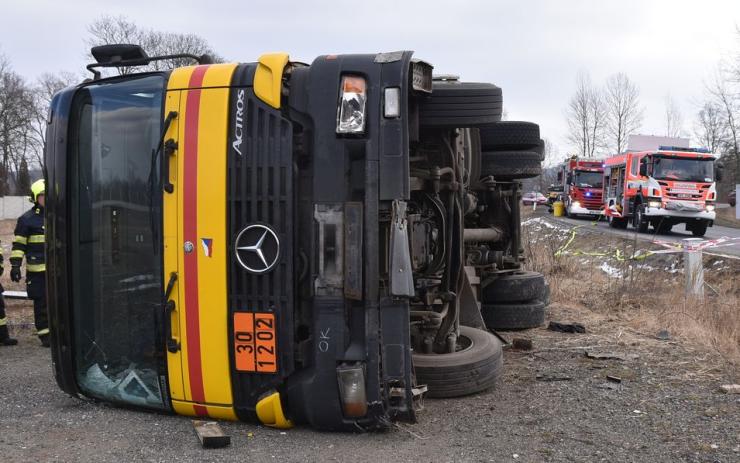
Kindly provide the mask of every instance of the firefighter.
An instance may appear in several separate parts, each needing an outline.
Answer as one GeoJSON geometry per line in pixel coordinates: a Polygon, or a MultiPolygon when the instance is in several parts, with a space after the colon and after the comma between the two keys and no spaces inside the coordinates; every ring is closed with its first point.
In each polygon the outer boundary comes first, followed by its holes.
{"type": "Polygon", "coordinates": [[[43,179],[35,182],[31,185],[33,207],[19,218],[17,222],[10,260],[12,266],[10,275],[12,281],[17,282],[21,280],[21,266],[24,255],[26,259],[26,283],[28,296],[33,300],[35,325],[39,339],[44,347],[50,347],[47,309],[46,305],[45,276],[46,269],[44,252],[45,230],[44,222],[45,184],[43,179]]]}
{"type": "MultiPolygon", "coordinates": [[[[4,298],[1,293],[5,290],[0,283],[0,346],[6,346],[17,345],[17,339],[10,338],[7,325],[7,318],[5,312],[5,307],[4,298]]],[[[3,263],[3,257],[0,252],[0,274],[1,276],[4,270],[3,263]]]]}

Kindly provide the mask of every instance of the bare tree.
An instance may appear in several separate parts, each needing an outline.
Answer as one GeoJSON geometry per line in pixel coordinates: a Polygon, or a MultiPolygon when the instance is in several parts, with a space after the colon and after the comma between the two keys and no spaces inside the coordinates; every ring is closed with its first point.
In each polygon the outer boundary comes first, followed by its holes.
{"type": "Polygon", "coordinates": [[[697,114],[697,118],[694,133],[697,140],[700,145],[707,148],[713,153],[720,153],[729,140],[728,135],[729,133],[726,120],[724,116],[722,107],[716,102],[711,101],[705,103],[697,114]]]}
{"type": "Polygon", "coordinates": [[[600,91],[592,85],[589,76],[583,72],[577,76],[577,85],[575,94],[570,99],[566,114],[569,131],[568,139],[576,148],[581,157],[593,157],[598,150],[604,147],[604,133],[606,118],[606,112],[604,106],[604,99],[600,91]]]}
{"type": "Polygon", "coordinates": [[[632,133],[638,131],[642,124],[643,112],[639,104],[639,88],[623,73],[617,73],[607,78],[604,97],[606,109],[606,129],[609,148],[616,153],[620,153],[626,150],[628,136],[632,133]]]}
{"type": "Polygon", "coordinates": [[[27,161],[30,166],[43,167],[43,151],[46,140],[46,123],[51,102],[55,94],[61,90],[67,87],[75,84],[82,80],[79,76],[69,72],[62,71],[57,73],[44,73],[37,80],[36,84],[33,89],[33,119],[30,126],[33,142],[33,149],[32,158],[27,161]]]}
{"type": "Polygon", "coordinates": [[[680,137],[684,133],[683,128],[683,117],[679,108],[671,96],[667,93],[665,100],[665,123],[666,131],[665,135],[668,137],[680,137]]]}
{"type": "Polygon", "coordinates": [[[10,193],[12,181],[19,171],[21,163],[33,149],[33,142],[30,130],[30,126],[33,116],[33,95],[23,78],[12,70],[8,61],[0,55],[0,197],[10,193]]]}
{"type": "Polygon", "coordinates": [[[735,163],[734,169],[735,175],[735,182],[739,182],[738,175],[740,171],[739,139],[740,135],[740,103],[736,94],[731,91],[729,82],[726,74],[720,70],[715,75],[712,82],[708,86],[708,90],[721,110],[728,135],[726,145],[730,157],[734,157],[735,163]]]}
{"type": "MultiPolygon", "coordinates": [[[[110,16],[104,15],[88,26],[89,38],[85,41],[89,47],[110,44],[139,44],[149,56],[160,56],[187,53],[197,56],[208,54],[217,62],[222,62],[223,58],[217,55],[205,39],[195,34],[185,34],[159,31],[141,28],[132,21],[123,16],[110,16]]],[[[116,68],[121,75],[135,72],[163,70],[193,64],[192,59],[184,58],[152,62],[147,66],[133,68],[116,68]]]]}

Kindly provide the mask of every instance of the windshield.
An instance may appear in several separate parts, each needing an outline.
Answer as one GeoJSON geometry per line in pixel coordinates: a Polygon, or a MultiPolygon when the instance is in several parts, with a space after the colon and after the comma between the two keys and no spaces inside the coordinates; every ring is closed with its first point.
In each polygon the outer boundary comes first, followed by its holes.
{"type": "Polygon", "coordinates": [[[653,162],[653,178],[663,180],[673,180],[703,182],[712,182],[714,178],[713,166],[714,167],[713,159],[703,159],[655,156],[653,162]]]}
{"type": "Polygon", "coordinates": [[[602,188],[603,182],[603,175],[601,172],[581,171],[575,171],[574,180],[574,185],[578,187],[589,188],[602,188]]]}
{"type": "Polygon", "coordinates": [[[161,128],[164,78],[158,74],[133,79],[86,86],[78,91],[73,102],[70,141],[72,192],[72,282],[74,349],[77,382],[84,394],[102,399],[153,408],[165,408],[159,383],[163,353],[161,335],[162,290],[161,247],[154,234],[153,208],[162,202],[150,196],[149,183],[153,148],[157,146],[161,128]]]}

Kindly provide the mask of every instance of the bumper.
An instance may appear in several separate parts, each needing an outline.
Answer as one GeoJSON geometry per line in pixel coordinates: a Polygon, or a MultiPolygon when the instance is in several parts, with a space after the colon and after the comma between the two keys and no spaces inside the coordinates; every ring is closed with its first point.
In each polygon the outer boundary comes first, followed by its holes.
{"type": "Polygon", "coordinates": [[[671,210],[663,208],[647,207],[644,214],[647,218],[654,217],[664,217],[686,219],[701,219],[714,221],[716,217],[716,213],[713,211],[710,212],[706,211],[687,211],[671,210]]]}
{"type": "Polygon", "coordinates": [[[578,206],[571,204],[568,210],[569,214],[582,215],[595,215],[593,216],[603,215],[603,209],[599,209],[595,210],[586,208],[581,206],[578,206]]]}

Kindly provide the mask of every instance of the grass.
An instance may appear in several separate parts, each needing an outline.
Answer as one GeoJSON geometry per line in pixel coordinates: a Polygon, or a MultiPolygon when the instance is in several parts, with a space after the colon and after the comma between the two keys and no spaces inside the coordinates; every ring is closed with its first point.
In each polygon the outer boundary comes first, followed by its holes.
{"type": "Polygon", "coordinates": [[[527,265],[530,269],[545,274],[550,284],[553,302],[576,307],[623,320],[636,330],[652,336],[662,329],[667,329],[673,338],[678,338],[709,347],[717,352],[732,365],[740,365],[740,285],[737,276],[740,271],[740,260],[704,256],[705,294],[703,300],[688,298],[684,295],[685,281],[681,254],[660,254],[637,260],[625,259],[651,245],[632,239],[625,239],[590,230],[587,221],[571,241],[572,230],[555,226],[543,219],[534,219],[527,222],[525,218],[522,234],[527,265]]]}

